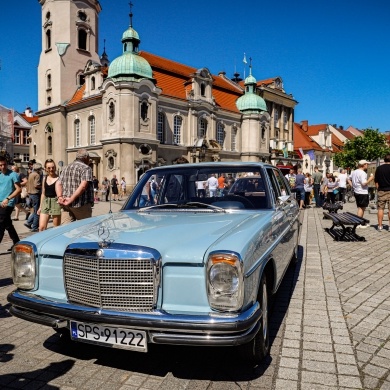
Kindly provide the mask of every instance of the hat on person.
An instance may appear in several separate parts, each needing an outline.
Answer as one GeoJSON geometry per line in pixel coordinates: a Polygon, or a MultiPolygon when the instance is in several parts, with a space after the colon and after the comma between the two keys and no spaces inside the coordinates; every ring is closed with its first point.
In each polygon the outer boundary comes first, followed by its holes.
{"type": "Polygon", "coordinates": [[[369,163],[367,160],[360,160],[358,163],[358,165],[362,166],[369,163]]]}

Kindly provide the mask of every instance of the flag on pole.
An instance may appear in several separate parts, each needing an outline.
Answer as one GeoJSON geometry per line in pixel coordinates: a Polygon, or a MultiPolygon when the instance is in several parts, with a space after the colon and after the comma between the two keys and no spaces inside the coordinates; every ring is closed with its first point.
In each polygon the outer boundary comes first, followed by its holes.
{"type": "Polygon", "coordinates": [[[309,150],[307,153],[312,161],[315,160],[315,155],[314,150],[309,150]]]}
{"type": "Polygon", "coordinates": [[[243,63],[246,64],[247,64],[246,56],[245,52],[244,54],[243,63]]]}
{"type": "Polygon", "coordinates": [[[303,159],[304,153],[302,149],[303,148],[299,148],[298,155],[299,153],[299,158],[302,159],[303,159]]]}

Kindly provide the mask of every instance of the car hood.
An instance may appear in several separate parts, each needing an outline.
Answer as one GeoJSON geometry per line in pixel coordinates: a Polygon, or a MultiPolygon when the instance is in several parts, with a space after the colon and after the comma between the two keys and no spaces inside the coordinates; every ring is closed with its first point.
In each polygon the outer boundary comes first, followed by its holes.
{"type": "Polygon", "coordinates": [[[50,257],[54,256],[62,257],[66,247],[70,244],[107,241],[118,243],[137,245],[153,248],[160,252],[164,262],[202,263],[205,253],[212,250],[220,249],[236,251],[240,252],[243,245],[247,245],[249,238],[255,229],[259,233],[259,226],[266,226],[269,213],[265,212],[251,213],[245,213],[157,212],[148,212],[122,211],[117,213],[86,219],[41,232],[32,236],[25,240],[34,243],[40,256],[50,257]]]}

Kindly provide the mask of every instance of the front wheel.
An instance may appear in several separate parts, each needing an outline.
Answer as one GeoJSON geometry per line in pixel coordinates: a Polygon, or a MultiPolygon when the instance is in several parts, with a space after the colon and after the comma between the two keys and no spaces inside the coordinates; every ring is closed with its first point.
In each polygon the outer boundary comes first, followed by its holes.
{"type": "Polygon", "coordinates": [[[260,285],[259,300],[261,307],[262,312],[261,325],[258,332],[252,340],[244,345],[240,346],[240,351],[242,358],[251,363],[256,364],[260,363],[263,358],[269,354],[270,348],[269,332],[268,309],[268,305],[269,301],[267,284],[266,277],[265,273],[262,277],[260,285]]]}

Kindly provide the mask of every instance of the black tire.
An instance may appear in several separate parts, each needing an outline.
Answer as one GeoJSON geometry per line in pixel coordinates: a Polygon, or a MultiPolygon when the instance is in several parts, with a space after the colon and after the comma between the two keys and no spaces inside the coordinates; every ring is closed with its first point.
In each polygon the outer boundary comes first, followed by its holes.
{"type": "Polygon", "coordinates": [[[268,288],[265,274],[263,274],[260,284],[259,297],[258,296],[259,301],[263,314],[260,320],[261,324],[259,329],[257,333],[253,339],[249,342],[240,346],[240,353],[242,358],[246,361],[252,364],[259,364],[264,357],[268,355],[270,350],[269,329],[269,320],[268,309],[269,305],[268,288]]]}

